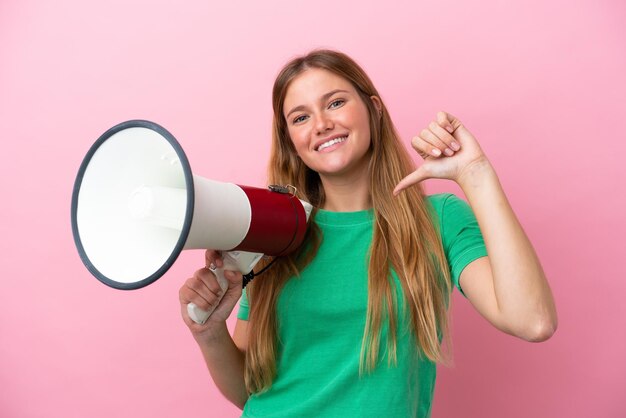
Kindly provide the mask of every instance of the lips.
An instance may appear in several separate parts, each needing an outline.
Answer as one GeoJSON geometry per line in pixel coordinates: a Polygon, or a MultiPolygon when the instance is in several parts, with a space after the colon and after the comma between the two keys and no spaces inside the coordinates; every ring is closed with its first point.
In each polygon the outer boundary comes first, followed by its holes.
{"type": "Polygon", "coordinates": [[[338,143],[344,142],[347,138],[347,134],[345,135],[339,134],[334,136],[321,140],[317,142],[314,148],[317,152],[322,151],[322,150],[338,143]]]}

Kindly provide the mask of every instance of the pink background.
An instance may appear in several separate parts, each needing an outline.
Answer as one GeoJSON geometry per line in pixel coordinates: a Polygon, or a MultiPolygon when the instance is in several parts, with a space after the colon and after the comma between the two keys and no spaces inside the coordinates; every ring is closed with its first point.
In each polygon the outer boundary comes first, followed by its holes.
{"type": "MultiPolygon", "coordinates": [[[[452,310],[455,368],[440,368],[433,417],[626,417],[626,320],[624,250],[625,223],[624,174],[626,98],[626,9],[622,1],[484,1],[450,2],[288,1],[230,2],[145,0],[108,2],[3,0],[0,4],[0,136],[2,143],[0,228],[0,416],[10,417],[238,416],[238,410],[223,399],[211,382],[196,345],[179,316],[178,288],[203,262],[202,251],[186,251],[163,279],[141,291],[123,292],[103,286],[85,270],[75,250],[70,227],[70,199],[76,172],[88,148],[107,128],[127,119],[144,118],[163,124],[181,142],[197,175],[262,187],[269,149],[271,84],[279,68],[292,56],[322,46],[343,50],[360,62],[372,77],[407,143],[442,109],[457,115],[477,137],[497,169],[507,194],[541,258],[557,301],[560,323],[556,335],[546,343],[530,344],[504,334],[489,326],[457,292],[452,310]]],[[[453,183],[428,181],[428,192],[460,191],[453,183]]]]}

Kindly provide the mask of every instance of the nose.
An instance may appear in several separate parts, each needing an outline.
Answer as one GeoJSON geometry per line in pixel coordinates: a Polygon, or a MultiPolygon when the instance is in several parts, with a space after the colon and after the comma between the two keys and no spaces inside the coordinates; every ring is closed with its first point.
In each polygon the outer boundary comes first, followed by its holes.
{"type": "Polygon", "coordinates": [[[322,112],[316,118],[316,122],[315,127],[318,135],[333,129],[334,125],[332,120],[329,116],[322,112]]]}

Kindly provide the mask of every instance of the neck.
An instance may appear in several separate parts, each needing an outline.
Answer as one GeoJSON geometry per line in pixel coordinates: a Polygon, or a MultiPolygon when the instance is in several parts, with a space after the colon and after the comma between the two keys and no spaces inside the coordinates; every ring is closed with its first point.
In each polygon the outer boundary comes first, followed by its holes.
{"type": "Polygon", "coordinates": [[[347,177],[345,176],[338,177],[320,176],[324,190],[325,196],[325,201],[322,209],[337,212],[350,212],[370,209],[372,205],[369,190],[369,180],[368,175],[360,175],[347,177]]]}

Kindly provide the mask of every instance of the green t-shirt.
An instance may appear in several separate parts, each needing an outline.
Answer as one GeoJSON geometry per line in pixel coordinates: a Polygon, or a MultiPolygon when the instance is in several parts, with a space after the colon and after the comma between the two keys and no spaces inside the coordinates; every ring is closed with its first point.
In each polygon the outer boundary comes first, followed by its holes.
{"type": "MultiPolygon", "coordinates": [[[[319,210],[315,219],[322,232],[322,243],[315,258],[301,273],[301,277],[290,279],[283,288],[277,302],[278,334],[277,373],[270,390],[259,394],[252,394],[245,405],[242,417],[299,417],[377,417],[430,417],[436,374],[436,364],[419,354],[415,339],[408,327],[409,321],[400,314],[404,303],[401,287],[397,281],[398,309],[397,366],[389,366],[385,354],[387,331],[384,326],[381,332],[381,360],[372,373],[359,376],[360,353],[365,324],[368,296],[367,283],[368,253],[373,234],[373,210],[354,212],[334,212],[319,210]]],[[[451,194],[440,194],[427,197],[437,216],[453,283],[460,290],[459,277],[463,269],[473,260],[487,255],[483,239],[473,212],[467,203],[451,194]]],[[[249,311],[247,298],[244,292],[237,317],[247,321],[249,311]]]]}

